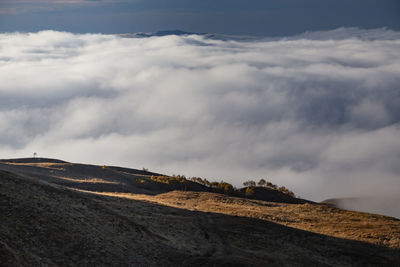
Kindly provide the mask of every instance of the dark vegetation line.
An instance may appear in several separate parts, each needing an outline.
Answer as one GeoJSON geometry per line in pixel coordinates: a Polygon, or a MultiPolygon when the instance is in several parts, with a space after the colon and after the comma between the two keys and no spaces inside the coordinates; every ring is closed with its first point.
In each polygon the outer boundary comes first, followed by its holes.
{"type": "MultiPolygon", "coordinates": [[[[100,165],[89,165],[73,164],[67,168],[74,173],[82,171],[84,175],[87,175],[88,168],[95,173],[106,179],[118,173],[115,177],[120,177],[122,184],[128,185],[125,189],[117,188],[121,191],[154,194],[164,193],[175,190],[184,191],[210,192],[223,194],[227,195],[276,202],[297,203],[310,202],[301,199],[284,186],[278,186],[261,178],[258,182],[250,180],[244,182],[242,188],[236,188],[231,184],[222,180],[220,182],[214,181],[210,181],[206,178],[194,177],[187,177],[184,175],[174,175],[170,176],[149,171],[148,169],[144,168],[141,170],[112,166],[100,165]],[[101,175],[97,171],[97,167],[101,169],[101,175]]],[[[0,163],[54,163],[65,164],[68,162],[53,159],[41,158],[22,158],[16,159],[0,160],[0,163]]],[[[95,190],[118,190],[110,188],[109,184],[107,188],[98,188],[95,190]]]]}
{"type": "MultiPolygon", "coordinates": [[[[220,193],[235,196],[241,197],[256,198],[256,190],[261,188],[262,189],[270,191],[276,191],[293,198],[297,196],[290,190],[283,186],[279,186],[263,179],[261,179],[257,182],[250,180],[243,182],[243,188],[236,188],[231,184],[222,180],[220,182],[214,181],[211,182],[205,178],[193,177],[188,178],[184,175],[175,175],[170,176],[164,175],[153,174],[136,180],[136,182],[143,187],[146,187],[153,183],[157,183],[176,190],[204,191],[220,193]]],[[[142,172],[148,172],[149,169],[143,168],[142,172]]],[[[106,166],[102,167],[106,169],[106,166]]]]}
{"type": "Polygon", "coordinates": [[[205,178],[203,179],[199,177],[191,177],[189,181],[195,182],[216,190],[221,191],[228,193],[241,193],[243,189],[245,190],[245,196],[251,196],[254,192],[254,188],[258,186],[278,191],[288,195],[292,197],[296,197],[294,193],[288,189],[283,186],[278,187],[278,186],[270,182],[268,182],[264,179],[260,179],[257,183],[253,180],[249,180],[243,183],[244,188],[237,188],[233,186],[229,183],[223,181],[219,182],[214,181],[210,182],[205,178]]]}

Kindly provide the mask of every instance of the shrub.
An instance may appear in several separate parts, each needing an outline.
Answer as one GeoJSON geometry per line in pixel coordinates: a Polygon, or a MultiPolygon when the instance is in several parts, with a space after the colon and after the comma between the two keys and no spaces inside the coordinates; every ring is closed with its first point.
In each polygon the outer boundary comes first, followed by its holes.
{"type": "Polygon", "coordinates": [[[252,196],[254,193],[254,188],[252,187],[247,187],[245,193],[246,196],[252,196]]]}
{"type": "Polygon", "coordinates": [[[260,179],[258,183],[259,186],[265,186],[266,185],[266,181],[264,179],[260,179]]]}
{"type": "Polygon", "coordinates": [[[295,197],[295,194],[294,193],[283,186],[282,186],[277,189],[277,190],[292,197],[295,197]]]}
{"type": "Polygon", "coordinates": [[[243,185],[247,187],[255,187],[256,186],[256,182],[252,180],[250,180],[243,183],[243,185]]]}
{"type": "Polygon", "coordinates": [[[266,184],[266,188],[267,187],[274,189],[277,189],[277,185],[274,184],[270,182],[267,182],[266,184]]]}
{"type": "Polygon", "coordinates": [[[210,185],[211,188],[218,188],[219,183],[217,182],[211,182],[210,185]]]}
{"type": "Polygon", "coordinates": [[[233,190],[234,189],[232,185],[223,181],[221,181],[217,186],[217,188],[222,190],[226,192],[232,192],[233,190]]]}

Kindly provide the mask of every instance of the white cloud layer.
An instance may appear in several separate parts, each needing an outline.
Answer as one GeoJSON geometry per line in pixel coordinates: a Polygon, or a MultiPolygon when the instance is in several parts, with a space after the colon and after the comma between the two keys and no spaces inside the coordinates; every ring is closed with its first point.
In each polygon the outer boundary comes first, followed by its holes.
{"type": "Polygon", "coordinates": [[[244,180],[264,178],[286,186],[302,196],[316,200],[332,197],[383,194],[397,194],[400,190],[400,34],[386,30],[360,31],[353,29],[341,29],[331,32],[311,33],[291,38],[270,40],[266,39],[240,41],[211,39],[200,35],[141,38],[125,38],[112,35],[91,34],[83,35],[52,31],[24,34],[20,33],[0,34],[0,158],[31,156],[36,151],[40,156],[53,157],[78,162],[121,165],[140,168],[145,167],[168,174],[179,173],[226,180],[238,185],[244,180]]]}

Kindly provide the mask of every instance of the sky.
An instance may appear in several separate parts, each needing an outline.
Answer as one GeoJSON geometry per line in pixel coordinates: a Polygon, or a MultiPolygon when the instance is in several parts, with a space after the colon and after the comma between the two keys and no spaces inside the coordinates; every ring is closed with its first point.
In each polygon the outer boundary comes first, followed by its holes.
{"type": "Polygon", "coordinates": [[[161,30],[180,30],[192,32],[204,32],[211,33],[268,36],[284,36],[302,33],[306,31],[330,30],[342,27],[356,27],[367,29],[386,27],[393,30],[400,30],[400,2],[395,0],[252,0],[0,0],[0,32],[54,30],[78,33],[116,33],[155,32],[161,30]]]}
{"type": "Polygon", "coordinates": [[[40,156],[84,163],[115,165],[149,170],[162,173],[205,177],[211,180],[223,180],[240,186],[243,181],[261,178],[287,187],[302,197],[317,201],[335,197],[397,197],[400,190],[400,35],[397,1],[303,1],[301,6],[298,1],[217,1],[88,1],[70,0],[56,1],[2,0],[0,7],[0,158],[29,157],[35,152],[40,156]],[[167,29],[178,29],[193,32],[221,33],[214,35],[193,34],[180,36],[173,35],[142,38],[117,33],[152,32],[167,29]],[[229,34],[255,36],[243,39],[229,34]]]}

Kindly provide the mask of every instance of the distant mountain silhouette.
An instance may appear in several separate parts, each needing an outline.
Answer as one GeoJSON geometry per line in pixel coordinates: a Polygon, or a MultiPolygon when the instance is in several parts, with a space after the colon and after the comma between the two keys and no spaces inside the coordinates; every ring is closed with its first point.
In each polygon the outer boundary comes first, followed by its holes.
{"type": "MultiPolygon", "coordinates": [[[[235,35],[217,34],[213,33],[208,33],[190,32],[179,30],[161,30],[163,31],[159,31],[151,33],[144,33],[142,32],[136,33],[118,34],[118,36],[129,38],[139,38],[160,37],[172,35],[181,36],[194,35],[192,34],[204,36],[205,38],[219,40],[227,40],[244,41],[248,41],[262,38],[260,37],[253,36],[235,35]]],[[[276,38],[263,38],[261,39],[270,40],[275,40],[279,38],[274,37],[276,38]]]]}
{"type": "Polygon", "coordinates": [[[161,30],[163,31],[159,31],[152,33],[144,33],[126,34],[122,36],[139,37],[146,37],[159,36],[163,36],[174,35],[181,36],[195,34],[204,35],[204,33],[186,32],[187,31],[175,30],[161,30]]]}

